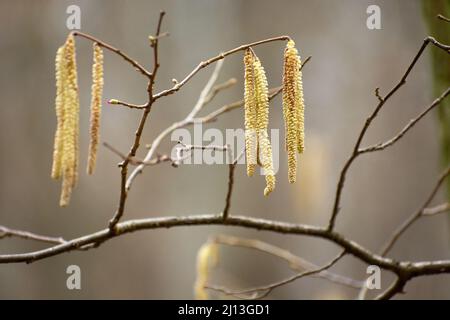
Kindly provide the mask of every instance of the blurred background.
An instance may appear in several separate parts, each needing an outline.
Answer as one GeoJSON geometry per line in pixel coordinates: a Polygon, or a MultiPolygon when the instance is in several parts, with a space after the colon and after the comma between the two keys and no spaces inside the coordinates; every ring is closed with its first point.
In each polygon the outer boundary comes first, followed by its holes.
{"type": "MultiPolygon", "coordinates": [[[[154,32],[159,10],[167,11],[163,27],[171,35],[161,40],[161,65],[156,86],[158,90],[170,87],[172,78],[181,79],[200,61],[241,44],[288,33],[295,41],[302,57],[313,56],[303,73],[306,104],[306,151],[300,159],[298,183],[290,186],[287,181],[286,154],[281,152],[277,189],[266,199],[262,194],[265,183],[262,176],[246,178],[244,165],[238,166],[230,213],[300,223],[323,225],[328,222],[339,171],[349,154],[364,121],[377,103],[373,90],[378,86],[384,94],[400,79],[428,32],[422,16],[421,2],[409,0],[237,1],[200,0],[138,1],[6,1],[0,2],[0,129],[0,225],[69,239],[105,228],[117,206],[119,187],[118,157],[103,147],[99,149],[97,172],[90,178],[85,173],[88,144],[92,43],[77,38],[77,53],[81,107],[80,124],[81,176],[68,208],[59,208],[60,183],[49,179],[55,126],[54,101],[55,90],[54,69],[55,52],[67,37],[66,8],[73,3],[81,8],[81,30],[120,48],[150,68],[152,59],[147,37],[154,32]],[[366,27],[367,7],[372,4],[380,5],[382,30],[370,30],[366,27]]],[[[339,251],[336,246],[323,240],[299,236],[289,236],[230,227],[205,226],[145,231],[130,234],[108,242],[94,250],[64,254],[31,264],[0,265],[0,298],[111,298],[192,299],[197,251],[210,235],[227,234],[263,240],[282,247],[316,264],[324,264],[339,251]],[[83,289],[70,291],[66,286],[66,267],[73,264],[81,267],[83,289]]],[[[376,252],[394,229],[422,203],[441,171],[438,119],[435,112],[427,116],[397,144],[383,152],[361,156],[348,175],[336,230],[376,252]]],[[[129,194],[125,219],[175,215],[215,213],[223,209],[228,173],[226,165],[187,165],[176,168],[164,164],[144,170],[129,194]]],[[[367,145],[388,139],[434,99],[429,51],[422,57],[406,84],[389,102],[374,122],[363,144],[367,145]]],[[[211,283],[243,288],[280,280],[292,274],[286,263],[264,254],[242,248],[222,248],[218,267],[212,273],[211,283]]],[[[450,259],[449,222],[445,215],[421,220],[410,228],[391,253],[393,258],[411,260],[450,259]]],[[[160,100],[153,108],[143,136],[143,146],[170,124],[185,117],[214,68],[210,67],[201,72],[177,94],[160,100]]],[[[134,103],[144,103],[146,98],[146,80],[122,60],[105,51],[105,78],[104,99],[116,98],[134,103]]],[[[125,152],[129,149],[140,115],[139,111],[104,105],[101,123],[101,139],[125,152]]],[[[307,278],[277,289],[270,296],[276,299],[354,299],[359,292],[321,279],[307,278]]],[[[399,298],[450,298],[450,274],[412,280],[399,298]]],[[[236,76],[239,84],[219,95],[204,113],[242,98],[242,54],[226,58],[219,82],[236,76]]],[[[281,84],[283,43],[276,42],[255,48],[266,69],[270,87],[281,84]]],[[[45,248],[45,244],[10,238],[0,240],[0,254],[25,252],[45,248]]],[[[352,257],[345,257],[332,271],[357,279],[365,279],[367,266],[352,257]]],[[[243,127],[243,110],[235,110],[209,126],[222,129],[243,127]]],[[[280,96],[271,102],[270,127],[283,129],[281,100],[280,96]]],[[[174,144],[167,138],[158,150],[165,154],[174,144]]],[[[394,279],[390,273],[382,272],[383,288],[394,279]]],[[[446,196],[443,189],[435,203],[441,203],[446,196]]],[[[378,295],[379,290],[372,290],[368,296],[378,295]]]]}

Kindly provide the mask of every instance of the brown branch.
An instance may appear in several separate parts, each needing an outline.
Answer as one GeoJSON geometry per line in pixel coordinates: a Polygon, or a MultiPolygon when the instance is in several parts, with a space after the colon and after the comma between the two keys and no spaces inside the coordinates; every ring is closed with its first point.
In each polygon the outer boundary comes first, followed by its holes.
{"type": "Polygon", "coordinates": [[[229,163],[228,187],[225,201],[225,206],[223,210],[222,215],[223,220],[226,220],[228,217],[231,204],[231,198],[234,185],[234,174],[236,166],[239,160],[243,155],[243,150],[236,158],[229,163]]]}
{"type": "Polygon", "coordinates": [[[129,103],[125,102],[115,99],[110,99],[108,102],[108,104],[113,105],[119,105],[127,107],[133,109],[145,109],[147,106],[147,104],[140,105],[134,104],[129,103]]]}
{"type": "Polygon", "coordinates": [[[242,290],[230,290],[224,287],[214,286],[207,285],[206,288],[224,293],[224,294],[233,296],[242,299],[261,299],[265,297],[271,293],[275,289],[282,286],[293,282],[304,277],[317,274],[322,272],[330,268],[337,262],[347,253],[344,249],[340,254],[338,254],[335,258],[325,265],[321,267],[315,269],[302,272],[280,281],[268,285],[242,290]],[[252,293],[254,295],[247,296],[252,293]]]}
{"type": "MultiPolygon", "coordinates": [[[[159,67],[158,52],[159,35],[163,18],[165,13],[162,11],[159,16],[157,27],[156,37],[153,45],[152,46],[154,54],[153,71],[150,75],[148,86],[148,102],[143,110],[143,113],[137,129],[135,133],[135,138],[132,146],[125,160],[120,165],[121,169],[120,173],[121,177],[120,191],[120,195],[118,208],[109,223],[109,228],[111,232],[115,232],[115,226],[120,220],[124,213],[127,196],[128,191],[126,187],[128,169],[128,165],[131,159],[135,156],[140,144],[141,137],[145,126],[146,121],[151,110],[152,104],[154,103],[153,94],[153,90],[156,79],[156,75],[159,67]]],[[[145,159],[145,161],[149,161],[151,159],[145,159]]]]}
{"type": "MultiPolygon", "coordinates": [[[[0,255],[0,263],[26,262],[30,262],[61,254],[61,253],[75,250],[80,247],[93,243],[102,243],[108,240],[122,235],[140,230],[144,230],[175,227],[180,226],[207,225],[217,225],[236,226],[260,230],[270,231],[282,234],[292,234],[316,237],[328,240],[334,243],[344,249],[350,254],[369,264],[374,264],[380,267],[393,272],[405,272],[419,263],[405,262],[398,262],[391,259],[383,257],[371,252],[355,242],[346,238],[340,234],[321,227],[300,224],[296,224],[241,216],[230,215],[224,222],[221,212],[220,214],[182,216],[151,218],[125,221],[117,224],[115,233],[111,233],[109,229],[105,229],[85,236],[68,241],[66,243],[42,250],[23,254],[4,255],[0,255]]],[[[450,272],[450,261],[438,261],[440,271],[446,271],[450,272]]],[[[436,272],[435,263],[433,262],[429,265],[424,265],[422,272],[436,272]]]]}
{"type": "MultiPolygon", "coordinates": [[[[384,245],[378,253],[382,256],[386,256],[398,240],[407,230],[410,227],[419,219],[424,216],[430,216],[445,212],[450,210],[450,207],[448,203],[431,208],[428,208],[430,204],[433,200],[437,193],[439,189],[450,174],[450,167],[448,167],[440,176],[436,183],[434,187],[425,201],[417,211],[410,216],[393,232],[388,241],[384,245]]],[[[359,299],[363,300],[367,293],[367,286],[361,289],[359,295],[359,299]]]]}
{"type": "MultiPolygon", "coordinates": [[[[216,90],[219,88],[224,89],[229,87],[220,85],[216,87],[212,87],[221,69],[221,65],[218,65],[212,75],[208,83],[202,91],[202,93],[193,109],[185,119],[174,123],[159,134],[151,144],[146,156],[143,161],[147,161],[152,158],[163,139],[177,129],[189,126],[195,123],[207,123],[213,121],[221,115],[228,112],[239,108],[243,106],[244,101],[242,100],[226,105],[202,117],[196,117],[199,112],[209,100],[208,100],[211,95],[209,88],[213,88],[212,91],[216,90]]],[[[134,180],[142,171],[145,166],[145,164],[136,168],[129,177],[127,183],[127,190],[129,190],[134,180]]],[[[274,98],[282,92],[282,86],[270,90],[269,101],[274,98]]],[[[303,62],[300,68],[301,71],[310,60],[312,56],[308,56],[303,62]]]]}
{"type": "Polygon", "coordinates": [[[409,279],[408,278],[398,277],[387,290],[376,297],[375,300],[386,300],[390,299],[397,294],[403,292],[403,289],[409,279]]]}
{"type": "MultiPolygon", "coordinates": [[[[318,266],[300,257],[293,254],[287,250],[259,240],[242,238],[228,235],[217,235],[212,238],[211,241],[218,244],[253,249],[268,254],[286,261],[291,269],[297,272],[302,272],[319,268],[318,266]]],[[[364,281],[359,281],[325,270],[312,276],[328,280],[328,281],[349,287],[359,289],[364,285],[364,281]]]]}
{"type": "Polygon", "coordinates": [[[108,149],[117,155],[123,159],[121,160],[128,160],[129,164],[134,165],[138,165],[142,164],[146,166],[151,166],[159,164],[165,162],[171,162],[173,166],[177,167],[177,163],[176,159],[172,159],[170,156],[166,155],[158,155],[154,158],[150,160],[145,162],[141,159],[134,157],[129,158],[124,154],[119,151],[108,143],[104,142],[103,145],[108,149]]]}
{"type": "Polygon", "coordinates": [[[440,104],[450,93],[450,86],[442,94],[439,98],[435,99],[431,105],[430,105],[422,112],[415,118],[410,121],[399,133],[388,141],[364,148],[359,150],[360,154],[377,151],[383,150],[392,145],[399,140],[413,127],[428,113],[440,104]]]}
{"type": "Polygon", "coordinates": [[[425,49],[430,43],[439,48],[449,53],[450,47],[439,42],[432,37],[428,37],[424,40],[422,45],[398,83],[383,97],[379,96],[379,90],[375,91],[379,101],[371,115],[367,118],[354,146],[352,153],[344,165],[341,171],[336,189],[334,204],[328,226],[328,230],[333,230],[340,208],[342,192],[345,183],[347,172],[356,158],[361,154],[360,147],[363,139],[372,122],[377,116],[380,111],[388,100],[405,84],[408,77],[420,57],[425,49]]]}
{"type": "Polygon", "coordinates": [[[7,227],[0,225],[0,239],[10,237],[14,237],[42,242],[54,244],[61,244],[67,242],[61,237],[52,237],[41,235],[36,234],[28,231],[25,231],[7,228],[7,227]]]}
{"type": "Polygon", "coordinates": [[[100,46],[106,49],[111,51],[120,56],[126,61],[130,63],[131,65],[141,73],[148,78],[149,78],[153,75],[149,72],[135,60],[130,57],[119,49],[116,48],[98,39],[93,36],[77,31],[75,31],[71,33],[75,36],[81,37],[87,39],[96,43],[100,46]]]}
{"type": "MultiPolygon", "coordinates": [[[[214,121],[221,115],[230,111],[240,108],[244,105],[244,100],[240,100],[223,106],[220,108],[212,112],[205,116],[196,118],[195,121],[198,122],[206,123],[214,121]]],[[[269,101],[270,101],[280,94],[282,91],[282,86],[278,86],[280,87],[273,88],[269,90],[269,98],[268,96],[269,101]]],[[[305,65],[310,61],[311,57],[312,56],[308,56],[303,62],[300,68],[301,71],[305,65]]]]}
{"type": "Polygon", "coordinates": [[[416,212],[414,213],[407,219],[397,228],[383,247],[381,251],[381,255],[386,255],[392,248],[397,241],[406,230],[415,222],[424,215],[428,207],[436,195],[439,189],[447,178],[450,176],[450,167],[448,167],[441,175],[438,180],[436,184],[429,195],[426,200],[416,212]]]}
{"type": "MultiPolygon", "coordinates": [[[[170,126],[164,130],[155,138],[151,144],[151,146],[143,160],[145,162],[146,162],[153,158],[156,151],[163,139],[177,129],[181,128],[194,123],[194,118],[198,113],[204,106],[207,98],[214,86],[215,82],[216,82],[222,66],[222,61],[216,65],[216,67],[207,83],[203,89],[199,97],[197,102],[194,106],[190,113],[182,120],[174,123],[170,126]]],[[[140,172],[141,173],[145,165],[140,165],[135,168],[128,178],[125,186],[127,191],[130,189],[134,180],[140,172]]]]}
{"type": "Polygon", "coordinates": [[[432,207],[423,209],[422,216],[426,217],[427,216],[432,216],[450,211],[450,202],[448,202],[432,207]]]}
{"type": "Polygon", "coordinates": [[[243,45],[220,54],[207,60],[200,62],[182,81],[177,83],[171,88],[160,92],[154,95],[154,101],[160,98],[174,93],[178,91],[182,87],[197,73],[202,69],[213,63],[223,59],[228,56],[237,52],[246,50],[248,48],[275,41],[285,41],[290,40],[290,36],[280,36],[263,40],[243,45]]]}
{"type": "MultiPolygon", "coordinates": [[[[340,174],[329,224],[326,228],[232,215],[229,214],[234,173],[230,168],[227,194],[225,208],[222,213],[216,214],[151,218],[119,222],[123,215],[128,191],[135,177],[149,161],[153,161],[156,150],[163,138],[178,128],[189,125],[198,120],[205,122],[212,121],[219,115],[242,106],[242,101],[226,106],[201,118],[196,118],[198,113],[205,104],[215,96],[214,85],[223,59],[227,56],[254,46],[275,41],[285,41],[290,39],[287,35],[263,40],[240,46],[201,62],[180,82],[176,81],[173,87],[154,94],[154,85],[159,67],[158,46],[164,12],[161,12],[158,22],[156,34],[149,39],[153,52],[153,69],[151,73],[123,52],[89,35],[77,31],[72,34],[90,40],[120,56],[148,78],[148,102],[141,106],[122,102],[117,104],[143,110],[133,143],[127,155],[116,152],[122,157],[120,195],[118,207],[107,228],[66,242],[62,239],[36,235],[25,231],[13,230],[3,227],[3,236],[16,236],[39,241],[50,242],[55,245],[45,249],[21,254],[8,254],[0,255],[0,263],[32,262],[75,250],[96,248],[106,241],[125,234],[141,230],[167,228],[180,226],[209,225],[236,226],[285,234],[304,235],[328,240],[343,249],[342,254],[322,268],[307,271],[271,285],[256,288],[257,293],[263,291],[267,295],[272,289],[307,275],[319,274],[329,268],[345,254],[351,254],[363,262],[375,265],[392,272],[398,277],[391,287],[378,298],[389,298],[401,291],[408,280],[419,276],[446,273],[450,273],[450,260],[417,262],[405,261],[397,261],[372,252],[353,241],[334,231],[335,222],[340,208],[341,197],[347,172],[355,159],[366,150],[360,148],[363,139],[369,127],[389,98],[394,95],[405,82],[410,73],[427,46],[431,44],[450,54],[450,46],[441,43],[431,37],[426,38],[421,47],[401,79],[383,98],[377,89],[375,94],[379,102],[372,113],[367,119],[357,139],[351,155],[345,164],[340,174]],[[214,62],[219,62],[210,80],[202,92],[197,103],[185,119],[174,124],[162,132],[153,142],[147,154],[128,178],[128,166],[136,161],[136,156],[145,124],[153,104],[159,98],[175,93],[181,88],[201,70],[214,62]]],[[[434,214],[448,209],[448,205],[429,209],[429,205],[437,191],[441,181],[421,208],[420,215],[425,215],[426,212],[434,214]]],[[[398,140],[436,104],[420,115],[415,122],[401,131],[398,138],[387,146],[398,140]]],[[[278,88],[270,95],[271,99],[281,92],[283,88],[278,88]]]]}

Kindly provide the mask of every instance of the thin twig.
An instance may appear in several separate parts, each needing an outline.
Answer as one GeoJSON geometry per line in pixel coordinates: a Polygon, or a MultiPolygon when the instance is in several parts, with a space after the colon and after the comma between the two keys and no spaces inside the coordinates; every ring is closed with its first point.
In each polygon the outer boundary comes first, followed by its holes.
{"type": "Polygon", "coordinates": [[[360,154],[377,151],[383,150],[392,145],[399,140],[412,128],[428,113],[440,104],[450,93],[450,86],[442,94],[439,98],[435,99],[431,105],[430,105],[415,118],[410,121],[400,132],[388,141],[364,148],[359,150],[360,154]]]}
{"type": "Polygon", "coordinates": [[[280,36],[263,40],[243,45],[220,54],[207,60],[200,62],[182,81],[177,83],[171,88],[160,92],[154,95],[154,101],[160,98],[174,93],[178,91],[182,87],[197,73],[202,69],[213,63],[223,59],[228,56],[237,52],[246,50],[248,48],[275,41],[285,41],[290,40],[290,36],[280,36]]]}
{"type": "MultiPolygon", "coordinates": [[[[446,204],[438,206],[432,208],[428,208],[430,204],[433,200],[444,181],[449,177],[450,173],[450,167],[448,167],[440,176],[431,192],[419,209],[406,219],[392,234],[383,246],[379,251],[380,256],[386,256],[398,240],[407,230],[410,227],[419,219],[424,216],[429,216],[448,211],[450,208],[446,204]]],[[[361,289],[357,297],[361,300],[364,300],[368,290],[367,285],[361,289]]]]}
{"type": "Polygon", "coordinates": [[[450,22],[450,19],[446,17],[441,14],[439,14],[438,13],[437,18],[446,22],[450,22]]]}
{"type": "MultiPolygon", "coordinates": [[[[131,159],[135,156],[140,144],[141,137],[145,126],[145,124],[154,102],[153,95],[153,91],[157,72],[159,67],[158,52],[159,35],[163,18],[165,14],[162,10],[160,13],[158,22],[155,42],[153,46],[154,57],[153,66],[153,71],[150,76],[147,89],[148,93],[148,102],[143,110],[142,116],[135,134],[135,138],[132,146],[125,160],[121,164],[120,177],[121,175],[119,205],[113,217],[109,222],[109,228],[111,232],[115,232],[115,226],[120,220],[124,213],[128,190],[126,186],[128,170],[128,165],[131,159]]],[[[146,162],[152,160],[150,158],[145,160],[146,162]]]]}
{"type": "Polygon", "coordinates": [[[138,104],[133,104],[125,102],[115,99],[110,99],[108,102],[108,104],[113,105],[119,105],[127,107],[133,109],[145,109],[147,106],[147,104],[137,105],[138,104]]]}
{"type": "Polygon", "coordinates": [[[407,219],[397,228],[383,247],[379,254],[385,256],[389,252],[400,237],[410,226],[422,216],[436,195],[439,189],[447,178],[450,176],[450,167],[448,167],[440,176],[437,182],[429,195],[425,201],[418,210],[414,213],[407,219]]]}
{"type": "Polygon", "coordinates": [[[87,39],[96,43],[100,46],[111,51],[120,56],[126,61],[128,62],[145,76],[149,78],[153,75],[148,71],[135,60],[130,57],[119,49],[116,48],[98,39],[93,36],[83,33],[79,31],[75,31],[71,33],[75,36],[78,36],[87,39]]]}
{"type": "Polygon", "coordinates": [[[231,204],[231,198],[234,185],[234,174],[236,166],[238,162],[243,155],[245,151],[241,151],[239,155],[233,160],[229,163],[228,168],[229,166],[228,183],[228,187],[226,196],[225,201],[225,206],[223,210],[222,215],[223,220],[226,220],[228,217],[231,204]]]}
{"type": "Polygon", "coordinates": [[[177,166],[177,162],[175,161],[178,159],[172,159],[170,156],[166,155],[157,155],[152,159],[146,162],[145,162],[141,159],[134,157],[129,158],[118,150],[108,143],[104,141],[103,145],[108,149],[117,155],[123,159],[121,160],[128,160],[129,164],[134,165],[140,165],[142,164],[146,166],[151,166],[159,164],[165,162],[171,162],[173,166],[177,166]]]}
{"type": "Polygon", "coordinates": [[[380,111],[388,100],[405,84],[408,77],[420,57],[425,49],[430,43],[443,50],[449,53],[450,47],[439,42],[432,37],[428,37],[424,40],[422,45],[398,83],[383,97],[379,96],[378,98],[379,102],[372,113],[367,119],[361,131],[353,148],[351,155],[345,163],[341,171],[336,189],[334,203],[330,219],[328,225],[328,230],[333,230],[340,208],[342,192],[345,182],[347,173],[353,162],[361,153],[359,150],[363,139],[372,122],[377,116],[380,111]]]}
{"type": "MultiPolygon", "coordinates": [[[[291,269],[297,272],[303,272],[305,271],[319,268],[320,267],[284,249],[260,240],[253,239],[249,239],[227,235],[218,235],[213,237],[211,241],[218,244],[253,249],[261,252],[266,253],[286,261],[291,269]]],[[[337,274],[328,271],[328,269],[311,276],[325,279],[332,282],[352,288],[359,289],[364,285],[364,282],[356,280],[337,274]]]]}
{"type": "Polygon", "coordinates": [[[428,208],[425,208],[422,213],[422,216],[426,217],[427,216],[432,216],[436,215],[450,211],[450,202],[446,202],[448,203],[445,203],[428,208]]]}
{"type": "MultiPolygon", "coordinates": [[[[154,155],[162,140],[167,136],[177,129],[184,127],[190,124],[193,124],[194,118],[197,114],[203,107],[205,105],[205,101],[214,86],[215,82],[216,82],[222,66],[222,61],[216,65],[216,67],[207,83],[203,89],[199,97],[197,102],[194,106],[190,113],[182,120],[174,123],[170,126],[161,132],[153,141],[150,148],[142,161],[146,162],[153,158],[154,155]]],[[[128,178],[126,182],[126,190],[130,189],[133,182],[139,173],[141,173],[145,165],[140,165],[135,168],[128,178]]]]}
{"type": "Polygon", "coordinates": [[[207,285],[206,288],[224,293],[224,294],[233,296],[238,298],[245,299],[261,299],[265,297],[269,294],[275,289],[281,286],[294,282],[294,281],[304,277],[320,273],[330,268],[337,262],[347,253],[344,249],[340,254],[338,254],[335,258],[325,265],[319,268],[312,270],[305,271],[280,281],[265,286],[261,286],[253,288],[242,290],[230,290],[224,287],[215,286],[207,285]],[[247,296],[252,293],[254,295],[247,296]]]}
{"type": "Polygon", "coordinates": [[[376,297],[375,300],[386,300],[390,299],[395,295],[399,293],[403,292],[403,289],[409,279],[407,278],[402,277],[398,277],[387,290],[376,297]]]}
{"type": "MultiPolygon", "coordinates": [[[[213,88],[213,83],[211,79],[216,80],[221,68],[222,64],[218,63],[214,71],[193,109],[186,118],[178,122],[176,122],[161,132],[153,141],[150,146],[146,156],[143,161],[149,161],[145,159],[151,159],[159,146],[163,139],[177,129],[182,128],[197,123],[207,123],[213,121],[218,117],[223,114],[241,107],[244,105],[244,101],[242,100],[229,104],[225,105],[218,109],[202,117],[197,117],[198,112],[203,108],[206,103],[210,101],[209,98],[212,94],[203,94],[209,86],[213,91],[219,89],[217,88],[225,89],[226,87],[220,85],[213,88]]],[[[145,166],[145,164],[136,168],[130,175],[127,182],[127,190],[129,190],[134,180],[142,171],[145,166]]],[[[273,99],[282,92],[282,86],[270,90],[269,101],[273,99]]],[[[311,60],[311,56],[308,56],[303,62],[300,68],[300,71],[311,60]]]]}
{"type": "Polygon", "coordinates": [[[10,237],[16,237],[24,239],[34,240],[36,241],[54,244],[61,244],[67,242],[61,237],[51,237],[37,234],[27,231],[18,230],[5,227],[5,226],[0,225],[0,239],[10,237]]]}

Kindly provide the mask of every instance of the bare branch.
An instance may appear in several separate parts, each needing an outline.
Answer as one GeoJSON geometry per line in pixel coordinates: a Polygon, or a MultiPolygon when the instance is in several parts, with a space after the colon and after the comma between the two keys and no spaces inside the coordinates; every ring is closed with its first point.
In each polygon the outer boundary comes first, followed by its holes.
{"type": "Polygon", "coordinates": [[[127,107],[133,109],[145,109],[147,106],[147,104],[139,105],[129,103],[125,102],[115,99],[110,99],[108,102],[108,104],[113,105],[119,105],[127,107]]]}
{"type": "Polygon", "coordinates": [[[4,226],[0,225],[0,239],[10,237],[15,237],[25,239],[33,240],[41,242],[56,244],[61,244],[67,242],[61,237],[52,237],[41,235],[36,234],[31,232],[13,229],[8,228],[4,226]]]}
{"type": "Polygon", "coordinates": [[[325,265],[319,268],[312,270],[305,271],[295,275],[283,280],[267,285],[244,290],[230,290],[223,287],[213,286],[208,285],[206,288],[224,293],[224,294],[233,296],[238,298],[245,299],[261,299],[265,297],[269,294],[275,289],[279,287],[295,281],[304,277],[320,273],[330,268],[346,254],[345,249],[340,253],[335,258],[325,265]],[[249,294],[253,294],[249,296],[249,294]]]}
{"type": "MultiPolygon", "coordinates": [[[[291,269],[298,272],[302,272],[319,268],[318,266],[300,257],[293,254],[289,251],[260,240],[252,239],[248,239],[226,235],[219,235],[213,237],[211,241],[224,245],[247,248],[257,250],[261,252],[266,253],[286,261],[291,269]]],[[[361,288],[364,284],[364,281],[359,281],[337,274],[331,272],[327,270],[325,270],[311,276],[325,279],[329,281],[349,287],[357,289],[361,288]]]]}
{"type": "Polygon", "coordinates": [[[450,19],[446,17],[441,14],[439,14],[438,13],[437,18],[446,22],[450,22],[450,19]]]}
{"type": "Polygon", "coordinates": [[[385,255],[389,252],[400,237],[410,226],[422,216],[436,195],[439,189],[447,178],[449,177],[450,173],[450,167],[448,167],[441,175],[438,180],[436,184],[432,190],[430,194],[420,208],[407,219],[397,228],[389,239],[383,247],[381,251],[381,255],[385,255]]]}
{"type": "Polygon", "coordinates": [[[96,38],[92,36],[78,31],[71,32],[74,36],[78,36],[87,39],[96,43],[100,46],[106,49],[111,51],[120,56],[126,61],[130,63],[133,67],[139,71],[145,76],[149,78],[153,75],[148,71],[136,61],[120,50],[96,38]]]}
{"type": "Polygon", "coordinates": [[[450,211],[450,202],[448,202],[432,207],[423,209],[422,216],[432,216],[436,215],[450,211]]]}
{"type": "MultiPolygon", "coordinates": [[[[181,128],[193,123],[195,117],[205,104],[205,101],[210,93],[216,82],[222,66],[222,61],[217,64],[215,69],[207,83],[203,89],[201,93],[197,102],[191,111],[186,117],[186,118],[178,122],[173,123],[173,124],[161,132],[153,141],[150,148],[147,153],[142,162],[146,162],[153,158],[154,155],[162,140],[176,129],[181,128]]],[[[128,178],[126,182],[126,190],[130,189],[133,182],[139,173],[141,173],[145,165],[140,165],[135,168],[128,178]]]]}
{"type": "Polygon", "coordinates": [[[439,98],[435,99],[431,105],[430,105],[421,113],[415,118],[410,121],[399,133],[388,141],[364,148],[359,150],[360,154],[377,151],[383,150],[388,147],[392,145],[399,140],[413,127],[428,113],[440,104],[450,93],[450,87],[445,90],[439,98]]]}
{"type": "Polygon", "coordinates": [[[361,153],[359,149],[367,131],[371,124],[385,104],[406,82],[407,79],[412,70],[425,49],[430,43],[450,54],[450,47],[440,43],[432,37],[427,37],[420,48],[400,80],[384,97],[379,96],[379,90],[376,90],[376,94],[379,101],[371,115],[367,118],[354,146],[352,153],[342,168],[336,189],[334,204],[328,226],[328,230],[333,230],[340,208],[342,192],[344,186],[347,173],[353,162],[361,153]]]}
{"type": "Polygon", "coordinates": [[[390,299],[397,294],[403,292],[403,289],[408,279],[400,277],[398,277],[387,290],[375,298],[377,300],[386,300],[390,299]]]}
{"type": "MultiPolygon", "coordinates": [[[[148,93],[148,101],[144,109],[137,129],[135,133],[135,138],[132,146],[125,160],[121,164],[120,177],[121,175],[119,205],[113,217],[109,222],[109,229],[113,232],[115,232],[115,226],[120,220],[124,213],[128,190],[126,187],[128,170],[128,165],[131,159],[135,156],[140,144],[141,137],[145,126],[146,121],[151,110],[152,105],[154,101],[153,98],[153,90],[156,79],[156,75],[159,67],[158,52],[158,47],[160,31],[163,18],[165,13],[162,11],[159,16],[157,27],[156,38],[152,47],[154,52],[153,71],[150,76],[147,89],[148,93]]],[[[146,163],[151,160],[151,158],[145,160],[146,163]]]]}
{"type": "Polygon", "coordinates": [[[222,215],[223,220],[227,219],[229,215],[229,211],[231,204],[231,197],[234,185],[234,174],[236,166],[239,160],[243,155],[245,150],[243,150],[234,160],[229,163],[228,187],[225,201],[225,206],[223,210],[222,215]]]}
{"type": "Polygon", "coordinates": [[[246,50],[248,48],[275,41],[285,41],[290,40],[290,36],[280,36],[255,42],[240,46],[220,54],[207,60],[200,62],[182,81],[177,83],[171,88],[163,91],[154,95],[153,99],[156,100],[160,98],[174,93],[178,91],[182,87],[197,73],[202,69],[213,63],[223,59],[228,56],[237,52],[246,50]]]}

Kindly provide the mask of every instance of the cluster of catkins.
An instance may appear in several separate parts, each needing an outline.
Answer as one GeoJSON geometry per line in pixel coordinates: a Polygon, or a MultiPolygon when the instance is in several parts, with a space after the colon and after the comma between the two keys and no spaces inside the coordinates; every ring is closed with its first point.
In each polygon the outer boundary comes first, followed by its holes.
{"type": "MultiPolygon", "coordinates": [[[[52,172],[51,175],[53,179],[58,179],[62,178],[62,188],[60,200],[60,206],[67,206],[70,200],[72,191],[77,182],[78,174],[79,150],[79,96],[78,92],[75,44],[74,36],[70,34],[63,46],[58,49],[56,57],[56,108],[57,126],[55,135],[52,172]]],[[[97,148],[98,146],[102,93],[103,87],[103,53],[101,47],[95,43],[94,48],[92,75],[93,79],[91,107],[90,142],[87,170],[88,174],[92,174],[95,168],[97,148]]]]}
{"type": "MultiPolygon", "coordinates": [[[[267,79],[260,61],[251,48],[245,51],[244,59],[245,73],[244,79],[245,83],[244,103],[245,121],[245,138],[247,175],[252,177],[258,164],[263,168],[266,181],[264,192],[265,197],[274,190],[276,180],[273,167],[272,149],[268,135],[269,104],[267,79]]],[[[291,39],[287,44],[284,54],[283,89],[283,111],[285,124],[286,148],[288,156],[288,179],[291,184],[296,181],[297,153],[304,152],[304,105],[301,70],[301,61],[294,43],[291,39]]]]}

